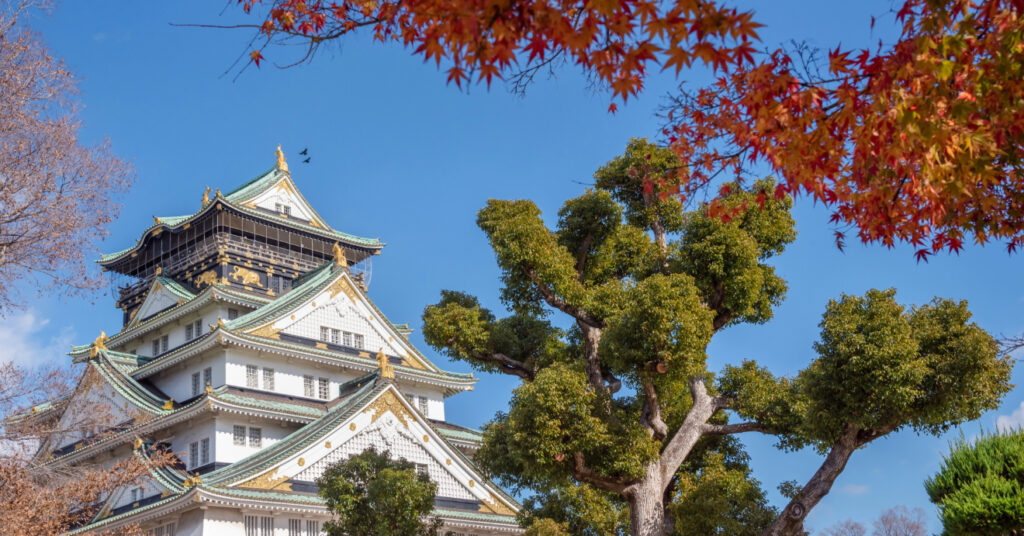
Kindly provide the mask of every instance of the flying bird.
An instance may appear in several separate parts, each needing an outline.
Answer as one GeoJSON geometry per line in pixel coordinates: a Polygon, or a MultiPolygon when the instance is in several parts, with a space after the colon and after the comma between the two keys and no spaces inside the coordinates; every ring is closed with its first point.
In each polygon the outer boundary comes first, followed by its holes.
{"type": "Polygon", "coordinates": [[[301,162],[305,163],[310,163],[311,157],[308,157],[301,162]]]}
{"type": "Polygon", "coordinates": [[[308,149],[309,148],[304,148],[299,154],[304,156],[307,155],[308,149]]]}

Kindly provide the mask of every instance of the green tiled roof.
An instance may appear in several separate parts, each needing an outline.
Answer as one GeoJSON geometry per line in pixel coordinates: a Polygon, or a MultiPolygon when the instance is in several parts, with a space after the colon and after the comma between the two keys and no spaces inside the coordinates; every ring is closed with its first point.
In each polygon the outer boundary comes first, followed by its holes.
{"type": "Polygon", "coordinates": [[[187,300],[193,298],[195,294],[173,279],[162,276],[157,276],[156,280],[172,293],[187,300]]]}
{"type": "Polygon", "coordinates": [[[318,440],[363,407],[365,402],[386,388],[390,383],[379,380],[370,382],[351,394],[347,399],[330,409],[323,417],[306,425],[266,448],[226,467],[210,472],[204,476],[204,483],[209,485],[226,484],[257,474],[297,451],[318,440]]]}
{"type": "Polygon", "coordinates": [[[222,401],[255,408],[286,412],[309,417],[318,418],[324,414],[325,410],[300,404],[296,404],[282,401],[269,400],[261,398],[246,396],[240,393],[235,393],[228,391],[226,387],[222,387],[214,391],[214,397],[222,401]]]}
{"type": "Polygon", "coordinates": [[[158,397],[151,391],[140,384],[120,367],[114,364],[111,358],[107,355],[107,351],[101,350],[91,362],[108,384],[131,403],[141,409],[155,415],[162,415],[169,414],[172,410],[163,409],[164,400],[158,397]]]}
{"type": "Polygon", "coordinates": [[[331,261],[303,276],[300,281],[296,282],[292,289],[267,305],[250,312],[226,323],[226,328],[233,331],[252,327],[263,321],[274,318],[319,292],[329,283],[333,280],[335,262],[331,261]]]}

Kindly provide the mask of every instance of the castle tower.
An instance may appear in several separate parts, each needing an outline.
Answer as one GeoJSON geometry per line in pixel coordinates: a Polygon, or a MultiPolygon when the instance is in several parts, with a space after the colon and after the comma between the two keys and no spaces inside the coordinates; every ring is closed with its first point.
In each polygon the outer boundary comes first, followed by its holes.
{"type": "Polygon", "coordinates": [[[148,456],[156,449],[170,450],[177,458],[174,466],[155,468],[142,484],[110,494],[94,519],[73,533],[137,524],[153,535],[317,536],[329,514],[314,485],[327,466],[373,446],[413,462],[439,485],[434,511],[450,530],[467,535],[519,534],[516,502],[483,476],[468,458],[479,446],[480,432],[445,422],[445,404],[450,396],[473,388],[473,376],[441,370],[409,343],[407,325],[392,324],[367,296],[366,281],[352,270],[384,247],[380,240],[357,237],[332,229],[298,191],[279,147],[275,167],[228,193],[204,191],[197,211],[187,216],[157,217],[132,247],[100,258],[100,266],[126,280],[117,301],[124,314],[123,325],[89,344],[73,347],[71,357],[86,365],[84,380],[70,397],[32,410],[29,418],[71,420],[78,409],[100,403],[114,416],[109,429],[96,434],[70,433],[41,446],[34,463],[56,467],[148,456]]]}

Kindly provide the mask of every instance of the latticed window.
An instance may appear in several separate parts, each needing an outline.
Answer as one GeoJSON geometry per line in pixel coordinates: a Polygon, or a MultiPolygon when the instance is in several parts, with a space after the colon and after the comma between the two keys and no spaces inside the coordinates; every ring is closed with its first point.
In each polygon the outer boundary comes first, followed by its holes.
{"type": "Polygon", "coordinates": [[[189,450],[189,454],[190,468],[194,468],[199,466],[199,446],[198,442],[191,442],[189,450]]]}
{"type": "Polygon", "coordinates": [[[259,387],[258,382],[258,367],[255,365],[246,365],[246,383],[247,387],[255,389],[259,387]]]}
{"type": "Polygon", "coordinates": [[[364,336],[361,334],[354,334],[354,347],[357,348],[363,349],[364,347],[364,336]]]}
{"type": "Polygon", "coordinates": [[[165,352],[168,350],[169,346],[169,336],[167,335],[163,335],[160,339],[160,350],[161,352],[165,352]]]}
{"type": "Polygon", "coordinates": [[[330,328],[321,325],[320,330],[320,340],[323,342],[330,342],[330,328]]]}
{"type": "Polygon", "coordinates": [[[201,391],[200,376],[200,372],[192,373],[192,395],[195,396],[199,395],[201,391]]]}
{"type": "Polygon", "coordinates": [[[428,398],[421,396],[418,401],[419,403],[419,410],[425,417],[428,413],[428,398]]]}
{"type": "Polygon", "coordinates": [[[428,464],[424,464],[416,463],[415,468],[417,474],[429,476],[429,468],[428,464]]]}
{"type": "Polygon", "coordinates": [[[245,532],[245,536],[273,536],[274,528],[274,520],[272,517],[258,516],[252,516],[246,515],[244,518],[245,532]]]}
{"type": "Polygon", "coordinates": [[[343,343],[341,343],[345,346],[351,347],[353,344],[353,334],[349,332],[344,332],[343,335],[343,343]]]}
{"type": "Polygon", "coordinates": [[[233,444],[236,446],[246,446],[246,426],[234,425],[233,428],[233,444]]]}
{"type": "Polygon", "coordinates": [[[204,465],[208,464],[210,461],[210,442],[209,438],[205,438],[200,441],[201,460],[201,464],[204,465]]]}
{"type": "Polygon", "coordinates": [[[331,344],[341,344],[341,331],[337,329],[331,329],[331,344]]]}
{"type": "Polygon", "coordinates": [[[269,391],[273,391],[275,387],[275,373],[274,369],[270,368],[263,368],[263,389],[269,391]]]}
{"type": "Polygon", "coordinates": [[[152,342],[152,354],[155,356],[159,354],[160,352],[160,344],[159,339],[157,339],[152,342]]]}
{"type": "Polygon", "coordinates": [[[315,520],[307,520],[306,525],[306,536],[319,536],[321,532],[320,527],[320,522],[315,520]]]}
{"type": "Polygon", "coordinates": [[[203,387],[208,385],[212,386],[212,367],[208,367],[203,370],[203,387]]]}
{"type": "Polygon", "coordinates": [[[251,447],[262,448],[262,429],[257,427],[251,427],[248,429],[249,435],[249,446],[251,447]]]}
{"type": "Polygon", "coordinates": [[[186,325],[186,331],[185,329],[186,336],[186,340],[191,340],[193,337],[193,326],[190,322],[190,324],[186,325]]]}
{"type": "Polygon", "coordinates": [[[311,398],[315,396],[314,389],[314,377],[310,375],[306,375],[303,377],[304,389],[304,396],[311,398]]]}
{"type": "Polygon", "coordinates": [[[326,378],[318,378],[318,396],[320,399],[327,400],[329,396],[329,380],[326,378]]]}
{"type": "Polygon", "coordinates": [[[237,318],[239,316],[239,312],[238,309],[230,308],[227,311],[229,320],[233,320],[237,318]]]}
{"type": "Polygon", "coordinates": [[[289,519],[288,536],[302,536],[302,519],[289,519]]]}

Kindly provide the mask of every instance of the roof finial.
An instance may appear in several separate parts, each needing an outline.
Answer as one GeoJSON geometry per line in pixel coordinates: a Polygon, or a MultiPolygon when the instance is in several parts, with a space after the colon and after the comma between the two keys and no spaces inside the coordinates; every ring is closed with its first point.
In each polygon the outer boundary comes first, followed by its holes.
{"type": "Polygon", "coordinates": [[[94,340],[92,348],[90,352],[90,358],[96,358],[100,350],[108,350],[104,343],[109,340],[104,331],[101,331],[99,336],[94,340]]]}
{"type": "Polygon", "coordinates": [[[339,242],[335,242],[332,248],[332,250],[336,264],[341,267],[347,267],[347,261],[346,261],[344,248],[341,247],[339,242]]]}
{"type": "Polygon", "coordinates": [[[379,365],[380,375],[381,377],[387,379],[394,379],[395,376],[393,367],[390,362],[389,358],[383,353],[383,348],[381,348],[376,356],[379,365]]]}
{"type": "Polygon", "coordinates": [[[288,166],[286,162],[285,157],[280,144],[279,144],[276,151],[276,166],[279,171],[289,172],[288,166]]]}
{"type": "Polygon", "coordinates": [[[211,188],[208,186],[206,186],[204,193],[202,197],[202,207],[204,207],[208,205],[210,201],[210,196],[211,188]]]}

